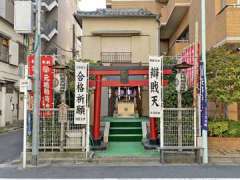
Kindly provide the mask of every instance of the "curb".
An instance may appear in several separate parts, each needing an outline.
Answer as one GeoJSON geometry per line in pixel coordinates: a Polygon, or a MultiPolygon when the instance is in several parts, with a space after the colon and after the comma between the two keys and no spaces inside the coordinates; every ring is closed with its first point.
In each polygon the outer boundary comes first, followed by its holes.
{"type": "Polygon", "coordinates": [[[24,128],[20,127],[16,127],[14,128],[10,128],[6,130],[5,130],[2,132],[0,132],[0,136],[3,135],[7,134],[8,133],[17,131],[24,128]]]}

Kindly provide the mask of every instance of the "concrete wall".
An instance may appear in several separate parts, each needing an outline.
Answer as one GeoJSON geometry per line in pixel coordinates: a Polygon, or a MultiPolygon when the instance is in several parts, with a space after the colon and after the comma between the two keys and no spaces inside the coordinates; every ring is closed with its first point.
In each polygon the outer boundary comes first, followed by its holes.
{"type": "Polygon", "coordinates": [[[132,62],[148,62],[148,55],[158,55],[158,25],[157,21],[153,18],[85,18],[83,21],[83,26],[82,49],[82,57],[87,59],[100,60],[101,58],[100,56],[102,51],[109,50],[116,52],[121,50],[122,51],[127,51],[131,50],[132,54],[132,62]],[[96,31],[103,31],[105,30],[110,30],[114,31],[129,30],[140,31],[142,34],[133,36],[126,37],[122,36],[123,37],[116,36],[111,38],[107,37],[93,36],[92,33],[96,31]]]}
{"type": "Polygon", "coordinates": [[[1,16],[5,19],[12,24],[14,23],[14,4],[12,3],[15,3],[11,0],[0,0],[0,16],[1,16]]]}
{"type": "MultiPolygon", "coordinates": [[[[76,35],[80,35],[79,27],[74,18],[73,15],[77,10],[77,1],[75,0],[65,1],[67,0],[61,0],[57,2],[59,2],[58,13],[58,37],[57,42],[62,48],[66,50],[71,51],[73,46],[73,24],[75,24],[76,30],[76,35]]],[[[73,53],[64,51],[59,48],[58,51],[67,61],[70,59],[72,59],[72,54],[73,53]]],[[[78,46],[78,51],[80,50],[78,46]]]]}

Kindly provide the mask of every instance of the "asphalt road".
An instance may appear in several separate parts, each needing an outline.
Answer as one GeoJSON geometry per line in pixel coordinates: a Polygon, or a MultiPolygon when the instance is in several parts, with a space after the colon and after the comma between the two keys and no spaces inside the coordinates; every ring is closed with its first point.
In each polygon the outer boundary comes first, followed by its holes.
{"type": "Polygon", "coordinates": [[[4,134],[0,134],[0,178],[57,178],[61,179],[64,178],[107,178],[240,178],[240,166],[211,166],[189,165],[185,166],[181,165],[170,166],[172,165],[153,166],[147,165],[149,166],[104,166],[96,165],[92,164],[87,166],[75,165],[74,166],[68,165],[48,165],[35,168],[34,167],[25,169],[21,169],[21,164],[17,165],[10,164],[10,162],[16,159],[19,159],[22,148],[22,130],[16,131],[4,134]]]}
{"type": "Polygon", "coordinates": [[[111,166],[86,166],[82,167],[78,166],[60,167],[54,167],[46,166],[48,167],[29,168],[25,170],[15,167],[4,167],[0,168],[0,177],[3,178],[53,178],[57,179],[68,178],[68,179],[75,178],[128,178],[240,178],[240,167],[236,166],[201,166],[195,165],[193,166],[138,166],[127,166],[123,167],[111,166]]]}
{"type": "Polygon", "coordinates": [[[18,131],[13,131],[8,133],[0,134],[0,164],[6,163],[14,160],[19,159],[22,149],[22,130],[16,130],[18,131]]]}

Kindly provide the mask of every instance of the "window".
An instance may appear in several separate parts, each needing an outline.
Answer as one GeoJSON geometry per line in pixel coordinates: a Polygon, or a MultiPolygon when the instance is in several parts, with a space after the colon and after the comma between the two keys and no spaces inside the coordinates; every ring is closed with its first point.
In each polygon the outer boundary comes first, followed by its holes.
{"type": "Polygon", "coordinates": [[[0,35],[0,61],[7,63],[9,63],[9,39],[6,38],[0,35]]]}
{"type": "Polygon", "coordinates": [[[9,94],[13,94],[14,90],[14,83],[10,82],[9,81],[6,85],[6,93],[9,94]]]}
{"type": "Polygon", "coordinates": [[[106,7],[108,9],[112,9],[112,5],[111,4],[107,4],[106,7]]]}
{"type": "Polygon", "coordinates": [[[183,32],[181,34],[176,41],[177,42],[188,42],[189,40],[189,26],[187,26],[183,32]]]}
{"type": "Polygon", "coordinates": [[[240,8],[240,0],[237,0],[237,7],[240,8]]]}
{"type": "Polygon", "coordinates": [[[19,44],[19,64],[26,64],[26,60],[25,51],[24,53],[25,49],[24,44],[23,46],[20,42],[19,44]]]}

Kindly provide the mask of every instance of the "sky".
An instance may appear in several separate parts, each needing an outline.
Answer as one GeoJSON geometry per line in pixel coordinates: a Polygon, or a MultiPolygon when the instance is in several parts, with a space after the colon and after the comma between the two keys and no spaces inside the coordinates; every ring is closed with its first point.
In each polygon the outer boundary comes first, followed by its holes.
{"type": "Polygon", "coordinates": [[[98,8],[105,8],[106,0],[80,0],[79,6],[80,10],[86,11],[90,11],[95,10],[98,8]]]}

